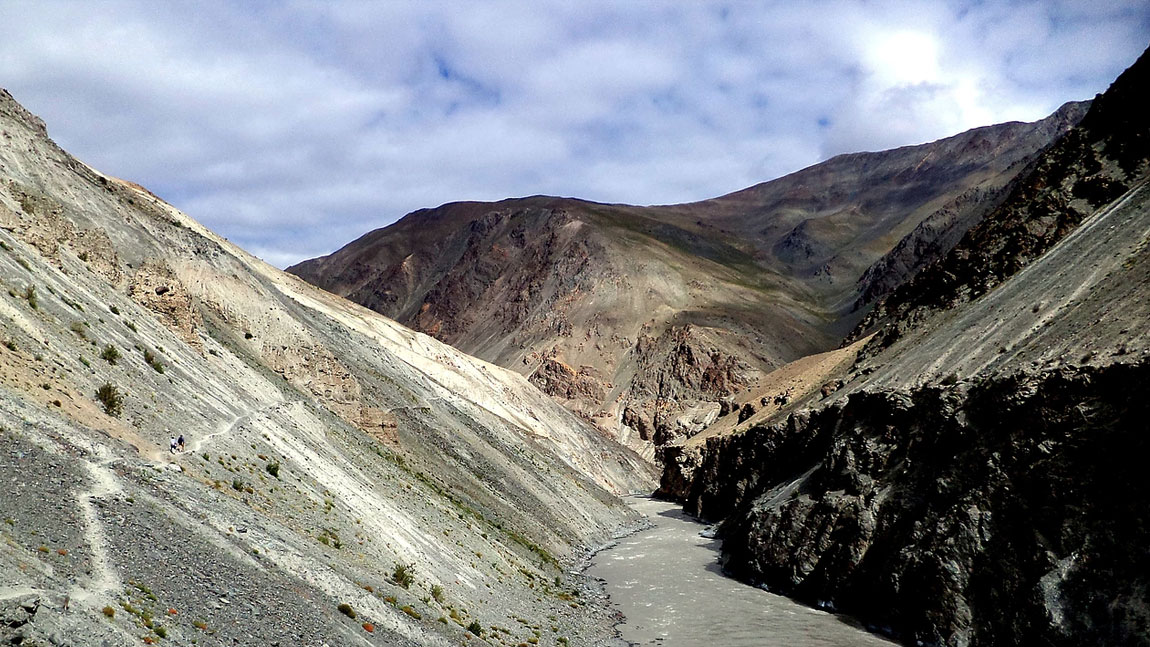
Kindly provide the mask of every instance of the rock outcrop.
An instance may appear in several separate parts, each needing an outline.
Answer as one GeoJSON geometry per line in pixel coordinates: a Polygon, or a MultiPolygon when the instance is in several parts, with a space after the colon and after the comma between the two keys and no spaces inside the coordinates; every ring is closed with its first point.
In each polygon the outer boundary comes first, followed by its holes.
{"type": "Polygon", "coordinates": [[[696,475],[687,508],[708,519],[723,518],[723,565],[728,572],[781,593],[849,613],[910,643],[958,645],[1035,644],[1067,645],[1146,644],[1150,623],[1147,612],[1148,534],[1145,501],[1150,500],[1150,474],[1142,467],[1147,441],[1143,423],[1150,411],[1143,392],[1150,379],[1150,361],[1132,365],[1071,369],[905,392],[856,393],[840,404],[734,437],[713,440],[696,475]]]}

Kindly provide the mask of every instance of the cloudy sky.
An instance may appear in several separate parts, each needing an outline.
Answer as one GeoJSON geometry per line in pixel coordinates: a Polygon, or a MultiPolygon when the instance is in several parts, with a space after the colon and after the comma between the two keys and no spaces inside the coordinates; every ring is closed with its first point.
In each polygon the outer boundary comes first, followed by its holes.
{"type": "Polygon", "coordinates": [[[1150,44],[1150,4],[1142,0],[839,2],[418,2],[5,2],[0,3],[0,85],[47,122],[50,134],[66,149],[102,171],[140,183],[249,250],[280,266],[327,252],[412,210],[456,200],[546,194],[642,204],[671,203],[712,197],[782,175],[842,152],[876,150],[937,139],[981,124],[1042,118],[1066,101],[1088,98],[1101,91],[1150,44]]]}

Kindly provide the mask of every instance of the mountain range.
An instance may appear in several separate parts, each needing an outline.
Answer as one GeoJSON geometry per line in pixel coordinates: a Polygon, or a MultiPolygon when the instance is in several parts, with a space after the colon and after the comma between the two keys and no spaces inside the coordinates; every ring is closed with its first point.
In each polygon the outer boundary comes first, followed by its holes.
{"type": "Polygon", "coordinates": [[[842,155],[802,171],[725,196],[697,203],[656,207],[633,207],[542,196],[489,203],[454,203],[410,214],[390,226],[370,232],[330,255],[295,265],[287,271],[474,355],[523,374],[544,391],[650,460],[659,446],[699,432],[723,413],[723,403],[761,392],[764,377],[787,362],[834,348],[871,303],[943,253],[1003,197],[1011,181],[1038,153],[1073,126],[1087,110],[1089,102],[1069,103],[1045,120],[980,128],[936,142],[882,152],[842,155]]]}

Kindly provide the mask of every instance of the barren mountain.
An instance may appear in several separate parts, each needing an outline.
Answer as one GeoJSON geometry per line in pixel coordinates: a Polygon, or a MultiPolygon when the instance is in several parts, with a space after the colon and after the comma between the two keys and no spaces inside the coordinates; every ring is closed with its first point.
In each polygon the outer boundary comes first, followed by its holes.
{"type": "Polygon", "coordinates": [[[980,216],[998,203],[1006,186],[1034,155],[1078,121],[1088,104],[1072,102],[1044,121],[983,127],[938,142],[877,153],[843,155],[785,177],[702,203],[654,207],[598,204],[566,198],[534,197],[490,203],[455,203],[412,213],[391,226],[371,232],[329,256],[303,262],[288,271],[479,357],[529,376],[533,383],[650,459],[655,447],[698,432],[725,411],[723,403],[762,390],[764,376],[785,363],[833,348],[863,313],[858,306],[883,294],[918,269],[926,251],[866,272],[916,227],[920,244],[945,253],[980,216]]]}
{"type": "Polygon", "coordinates": [[[134,184],[100,174],[56,147],[39,120],[0,91],[0,532],[0,640],[20,644],[141,644],[168,638],[178,644],[457,644],[471,634],[517,645],[547,635],[573,643],[602,644],[613,636],[604,609],[586,601],[581,580],[563,568],[638,519],[614,494],[651,488],[651,466],[539,392],[522,376],[474,358],[262,263],[134,184]],[[188,439],[187,451],[171,454],[167,441],[178,434],[188,439]]]}
{"type": "Polygon", "coordinates": [[[746,580],[818,605],[854,614],[873,627],[915,645],[1150,645],[1147,514],[1150,486],[1144,466],[1150,350],[1150,114],[1143,105],[1150,72],[1150,50],[1095,101],[1082,121],[1029,164],[998,202],[950,251],[939,255],[881,303],[856,335],[878,326],[877,332],[838,352],[850,354],[865,346],[852,367],[795,367],[796,374],[831,377],[822,389],[752,425],[709,433],[704,446],[668,447],[662,493],[684,499],[689,511],[722,522],[724,569],[746,580]]]}

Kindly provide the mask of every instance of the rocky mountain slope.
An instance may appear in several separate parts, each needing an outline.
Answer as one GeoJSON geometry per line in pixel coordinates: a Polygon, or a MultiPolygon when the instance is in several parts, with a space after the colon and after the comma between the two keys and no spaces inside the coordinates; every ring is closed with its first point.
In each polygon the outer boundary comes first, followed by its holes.
{"type": "Polygon", "coordinates": [[[703,517],[722,520],[724,567],[732,574],[820,605],[845,611],[912,644],[977,645],[1016,644],[1083,645],[1150,644],[1150,587],[1145,566],[1147,481],[1139,463],[1145,450],[1145,391],[1150,381],[1150,175],[1150,121],[1141,90],[1150,80],[1150,55],[1145,54],[1096,100],[1082,122],[1032,162],[1000,201],[954,248],[893,293],[866,323],[879,331],[853,346],[865,346],[857,362],[799,405],[750,428],[713,436],[695,453],[679,448],[670,458],[661,489],[703,517]]]}
{"type": "Polygon", "coordinates": [[[0,91],[0,619],[0,641],[16,644],[136,644],[170,640],[177,644],[457,644],[477,634],[496,644],[604,644],[612,635],[605,608],[589,601],[579,580],[563,568],[638,519],[614,494],[650,489],[653,475],[648,464],[539,392],[522,376],[474,358],[265,265],[137,186],[102,174],[69,156],[49,139],[43,124],[0,91]],[[188,451],[169,454],[168,438],[186,435],[188,451]]]}
{"type": "Polygon", "coordinates": [[[655,207],[598,204],[566,198],[534,197],[490,203],[454,203],[414,212],[393,225],[369,233],[331,255],[302,263],[288,271],[475,355],[529,376],[536,385],[648,458],[655,447],[698,432],[721,412],[724,401],[760,391],[766,374],[788,362],[833,348],[862,315],[862,308],[918,270],[923,246],[945,253],[971,225],[1000,200],[1004,187],[1038,152],[1079,120],[1088,104],[1072,102],[1047,119],[1032,124],[1012,123],[977,129],[933,143],[882,152],[844,155],[780,179],[701,203],[655,207]],[[919,244],[912,255],[867,271],[915,228],[919,244]]]}

